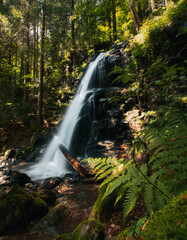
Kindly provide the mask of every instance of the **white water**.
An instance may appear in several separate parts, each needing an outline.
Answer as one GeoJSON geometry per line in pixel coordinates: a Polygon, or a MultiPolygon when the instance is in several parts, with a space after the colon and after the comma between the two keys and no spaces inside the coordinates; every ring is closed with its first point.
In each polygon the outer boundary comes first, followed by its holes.
{"type": "Polygon", "coordinates": [[[86,96],[89,91],[88,89],[91,78],[94,71],[98,63],[107,53],[101,53],[94,61],[90,63],[86,72],[83,78],[76,94],[73,100],[66,113],[63,121],[60,127],[57,135],[52,140],[42,158],[38,163],[32,166],[24,172],[28,175],[34,180],[45,179],[51,177],[58,177],[70,172],[67,167],[66,159],[59,149],[57,144],[61,143],[68,149],[70,145],[72,137],[84,100],[86,96]]]}

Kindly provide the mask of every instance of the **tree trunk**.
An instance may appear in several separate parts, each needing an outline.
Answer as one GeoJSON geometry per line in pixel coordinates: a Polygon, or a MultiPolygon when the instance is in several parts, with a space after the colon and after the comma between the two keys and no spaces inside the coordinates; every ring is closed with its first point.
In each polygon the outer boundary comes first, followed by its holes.
{"type": "Polygon", "coordinates": [[[107,4],[107,10],[106,8],[107,14],[107,18],[109,29],[109,38],[112,43],[112,35],[111,37],[112,32],[112,28],[111,15],[111,1],[110,0],[104,3],[107,4]]]}
{"type": "Polygon", "coordinates": [[[34,31],[33,38],[33,77],[35,80],[36,76],[36,24],[34,24],[33,27],[34,31]]]}
{"type": "Polygon", "coordinates": [[[26,86],[24,88],[24,102],[27,103],[29,102],[29,89],[27,85],[30,81],[30,68],[29,64],[31,63],[29,63],[30,57],[30,27],[29,22],[27,22],[27,26],[26,41],[26,50],[25,67],[25,75],[26,75],[24,79],[24,83],[26,86]]]}
{"type": "Polygon", "coordinates": [[[151,0],[151,5],[152,13],[155,9],[155,0],[151,0]]]}
{"type": "Polygon", "coordinates": [[[45,34],[45,0],[44,0],[43,5],[44,3],[43,8],[42,25],[41,42],[40,62],[40,71],[39,82],[38,97],[37,114],[37,122],[39,126],[42,126],[43,124],[43,110],[42,112],[43,106],[43,86],[44,68],[44,52],[45,34]]]}
{"type": "Polygon", "coordinates": [[[21,61],[20,74],[20,82],[21,84],[23,79],[24,73],[24,56],[22,52],[21,55],[21,61]]]}
{"type": "Polygon", "coordinates": [[[72,48],[72,65],[74,70],[74,66],[76,63],[76,46],[75,31],[75,22],[73,18],[74,12],[74,7],[75,3],[74,0],[71,0],[71,32],[72,48]]]}
{"type": "Polygon", "coordinates": [[[71,30],[72,44],[74,50],[75,48],[75,22],[73,18],[74,12],[74,0],[71,0],[71,13],[72,11],[71,16],[72,14],[71,19],[71,30]]]}
{"type": "Polygon", "coordinates": [[[113,41],[116,41],[117,39],[117,33],[116,18],[116,0],[112,0],[112,15],[113,29],[113,41]]]}
{"type": "MultiPolygon", "coordinates": [[[[9,77],[8,81],[9,79],[8,92],[6,101],[8,102],[9,101],[11,97],[11,93],[12,81],[12,73],[11,75],[10,73],[9,77]]],[[[12,70],[12,59],[11,52],[9,52],[9,59],[8,63],[12,70]]]]}
{"type": "Polygon", "coordinates": [[[36,57],[35,61],[36,59],[35,64],[35,68],[36,74],[35,72],[36,76],[36,79],[38,79],[38,65],[39,51],[38,47],[39,33],[39,29],[38,22],[37,20],[36,31],[36,57]]]}
{"type": "Polygon", "coordinates": [[[141,23],[143,20],[143,14],[141,6],[141,3],[140,2],[136,3],[138,4],[137,8],[138,6],[138,15],[141,23]]]}
{"type": "Polygon", "coordinates": [[[60,150],[72,166],[81,176],[88,177],[93,177],[94,175],[94,173],[92,173],[91,169],[87,167],[80,164],[76,159],[66,148],[63,144],[59,144],[58,146],[60,150]]]}
{"type": "Polygon", "coordinates": [[[128,2],[130,10],[134,23],[135,28],[137,33],[139,32],[140,24],[140,22],[139,17],[136,10],[133,0],[130,2],[130,0],[128,0],[128,2]]]}

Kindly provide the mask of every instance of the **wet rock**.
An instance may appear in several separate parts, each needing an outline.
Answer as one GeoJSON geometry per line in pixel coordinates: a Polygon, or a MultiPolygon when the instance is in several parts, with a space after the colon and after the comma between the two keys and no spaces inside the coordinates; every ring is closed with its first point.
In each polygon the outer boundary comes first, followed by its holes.
{"type": "Polygon", "coordinates": [[[35,148],[41,146],[45,144],[47,139],[46,138],[44,135],[40,134],[39,135],[36,131],[31,138],[30,144],[32,145],[30,146],[35,148]]]}
{"type": "Polygon", "coordinates": [[[27,183],[28,183],[32,182],[30,177],[27,174],[18,172],[19,171],[14,171],[10,170],[9,174],[10,184],[13,185],[20,184],[18,185],[23,186],[27,183]]]}
{"type": "Polygon", "coordinates": [[[33,232],[36,231],[41,231],[45,233],[57,235],[63,233],[63,226],[65,222],[69,216],[70,214],[70,210],[69,212],[68,208],[61,204],[59,204],[50,211],[45,217],[41,219],[39,223],[38,223],[33,227],[31,231],[33,232]]]}
{"type": "Polygon", "coordinates": [[[46,215],[48,211],[48,207],[44,201],[37,197],[30,194],[25,191],[20,187],[18,185],[14,187],[9,191],[9,192],[0,202],[0,236],[5,233],[9,233],[12,231],[16,230],[21,229],[29,224],[29,222],[39,219],[46,215]]]}
{"type": "Polygon", "coordinates": [[[58,177],[51,179],[45,179],[45,180],[40,182],[40,189],[50,189],[48,190],[53,189],[56,187],[62,182],[63,182],[63,179],[62,179],[58,177]]]}
{"type": "Polygon", "coordinates": [[[37,192],[38,186],[38,184],[33,182],[28,182],[30,183],[26,183],[25,186],[24,186],[27,191],[37,192]]]}
{"type": "Polygon", "coordinates": [[[10,158],[14,158],[16,154],[16,153],[15,149],[10,149],[6,151],[4,155],[4,157],[5,159],[10,158]]]}

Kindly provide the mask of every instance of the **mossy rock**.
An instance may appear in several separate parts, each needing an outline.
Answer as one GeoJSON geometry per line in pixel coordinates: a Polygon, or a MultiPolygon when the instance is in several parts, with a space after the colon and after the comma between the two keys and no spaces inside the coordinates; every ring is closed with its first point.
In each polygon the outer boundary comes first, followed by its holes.
{"type": "Polygon", "coordinates": [[[4,198],[0,200],[0,235],[9,232],[13,231],[16,229],[20,229],[24,227],[30,223],[30,222],[41,218],[45,215],[46,215],[48,211],[48,207],[46,203],[41,199],[38,197],[33,196],[29,193],[25,191],[20,187],[17,184],[16,186],[12,188],[8,194],[4,198]]]}
{"type": "Polygon", "coordinates": [[[32,229],[32,231],[41,231],[45,233],[50,234],[58,235],[63,233],[64,232],[64,228],[63,227],[68,218],[71,213],[65,205],[59,204],[50,210],[48,214],[41,219],[32,229]]]}
{"type": "Polygon", "coordinates": [[[105,212],[113,211],[116,197],[114,193],[107,197],[103,200],[102,200],[105,193],[106,191],[106,187],[108,186],[103,186],[103,187],[99,189],[99,194],[97,199],[90,214],[89,219],[90,220],[100,220],[101,215],[104,216],[105,212]]]}
{"type": "Polygon", "coordinates": [[[62,234],[56,238],[54,239],[57,240],[71,240],[72,239],[71,236],[72,238],[71,234],[62,234]]]}
{"type": "Polygon", "coordinates": [[[55,205],[56,199],[57,198],[55,193],[53,191],[46,189],[41,189],[41,191],[40,189],[38,193],[37,191],[38,198],[39,197],[50,206],[53,205],[55,205]]]}
{"type": "Polygon", "coordinates": [[[63,234],[57,237],[55,240],[103,240],[104,238],[104,227],[102,223],[96,220],[88,220],[84,221],[74,230],[72,234],[68,235],[67,234],[63,234]]]}
{"type": "Polygon", "coordinates": [[[143,235],[145,240],[156,240],[160,239],[165,240],[171,239],[169,240],[183,240],[187,239],[187,191],[186,194],[182,196],[173,199],[161,210],[155,213],[149,223],[143,235]]]}

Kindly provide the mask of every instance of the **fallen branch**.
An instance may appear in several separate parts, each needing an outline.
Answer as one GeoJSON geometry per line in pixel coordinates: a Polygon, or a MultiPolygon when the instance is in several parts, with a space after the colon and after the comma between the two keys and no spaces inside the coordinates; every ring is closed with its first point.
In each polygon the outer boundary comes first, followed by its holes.
{"type": "Polygon", "coordinates": [[[91,169],[87,167],[80,164],[79,162],[69,151],[63,144],[59,144],[58,146],[60,150],[72,166],[81,176],[88,177],[93,177],[95,175],[91,170],[91,169]]]}

